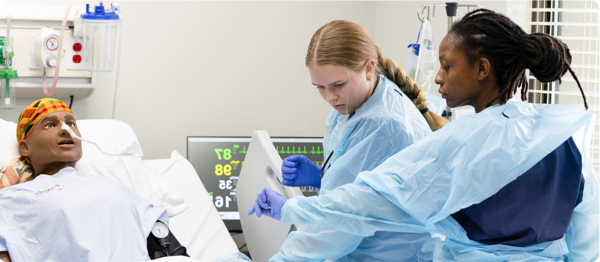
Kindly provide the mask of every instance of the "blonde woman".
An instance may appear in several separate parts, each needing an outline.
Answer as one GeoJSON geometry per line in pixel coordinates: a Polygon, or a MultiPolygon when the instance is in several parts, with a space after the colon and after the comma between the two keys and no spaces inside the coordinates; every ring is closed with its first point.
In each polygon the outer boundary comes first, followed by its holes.
{"type": "MultiPolygon", "coordinates": [[[[382,57],[381,52],[364,28],[357,24],[347,21],[332,21],[316,31],[309,44],[306,60],[312,83],[324,98],[333,108],[326,119],[327,132],[323,144],[325,150],[323,167],[315,165],[305,156],[297,155],[286,158],[282,164],[283,184],[289,186],[313,186],[319,189],[319,195],[324,195],[341,186],[352,183],[359,172],[372,170],[386,159],[442,127],[447,121],[427,110],[426,93],[418,88],[391,59],[382,57]]],[[[270,260],[275,261],[297,261],[334,259],[342,261],[348,260],[371,261],[392,261],[414,259],[419,255],[428,256],[428,252],[421,252],[422,244],[432,238],[429,233],[415,234],[380,232],[371,237],[365,238],[340,232],[328,226],[302,226],[290,234],[278,253],[270,260]]]]}

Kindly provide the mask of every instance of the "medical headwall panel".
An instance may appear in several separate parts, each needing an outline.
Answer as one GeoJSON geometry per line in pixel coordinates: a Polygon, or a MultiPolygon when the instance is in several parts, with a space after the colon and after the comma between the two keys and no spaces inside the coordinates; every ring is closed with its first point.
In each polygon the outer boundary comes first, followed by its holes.
{"type": "MultiPolygon", "coordinates": [[[[11,17],[10,37],[12,42],[14,56],[12,60],[12,68],[18,72],[18,81],[15,86],[16,97],[35,99],[46,96],[42,89],[42,79],[43,71],[36,62],[35,53],[39,53],[40,43],[44,48],[47,44],[51,50],[56,43],[56,39],[52,38],[51,34],[43,38],[44,42],[39,40],[40,29],[46,28],[60,32],[61,18],[59,13],[55,20],[42,20],[25,17],[11,17]]],[[[62,50],[59,78],[53,97],[58,98],[68,98],[72,95],[74,99],[80,99],[88,97],[93,93],[95,87],[93,78],[94,74],[87,71],[82,59],[85,55],[83,48],[83,38],[73,37],[73,21],[68,21],[64,34],[65,41],[62,46],[62,50]]],[[[6,36],[7,17],[0,17],[0,39],[6,36]]],[[[47,75],[46,82],[48,87],[52,87],[54,69],[47,69],[47,75]]],[[[41,61],[52,63],[54,61],[41,61]]]]}

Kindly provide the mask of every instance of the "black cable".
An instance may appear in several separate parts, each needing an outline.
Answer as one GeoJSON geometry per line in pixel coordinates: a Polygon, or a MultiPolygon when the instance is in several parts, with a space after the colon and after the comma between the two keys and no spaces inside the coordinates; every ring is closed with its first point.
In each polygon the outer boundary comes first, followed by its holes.
{"type": "Polygon", "coordinates": [[[243,243],[245,244],[238,248],[239,252],[240,251],[246,246],[246,243],[243,243]]]}
{"type": "Polygon", "coordinates": [[[69,107],[72,111],[72,105],[74,98],[73,94],[72,96],[71,94],[70,99],[69,107]]]}

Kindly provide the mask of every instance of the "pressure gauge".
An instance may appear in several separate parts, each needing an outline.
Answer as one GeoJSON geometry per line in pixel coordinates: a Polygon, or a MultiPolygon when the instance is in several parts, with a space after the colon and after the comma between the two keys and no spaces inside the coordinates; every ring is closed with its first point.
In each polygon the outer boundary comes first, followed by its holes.
{"type": "Polygon", "coordinates": [[[56,54],[58,47],[58,40],[59,36],[55,34],[48,34],[43,41],[44,45],[44,50],[49,54],[56,54]]]}
{"type": "Polygon", "coordinates": [[[154,225],[151,232],[156,238],[160,239],[165,238],[168,236],[169,232],[169,230],[167,226],[163,223],[159,221],[157,221],[154,225]]]}
{"type": "Polygon", "coordinates": [[[52,69],[56,67],[57,63],[57,57],[59,45],[59,36],[56,31],[50,28],[41,28],[35,37],[34,46],[33,51],[34,59],[36,63],[40,68],[45,69],[52,69]]]}

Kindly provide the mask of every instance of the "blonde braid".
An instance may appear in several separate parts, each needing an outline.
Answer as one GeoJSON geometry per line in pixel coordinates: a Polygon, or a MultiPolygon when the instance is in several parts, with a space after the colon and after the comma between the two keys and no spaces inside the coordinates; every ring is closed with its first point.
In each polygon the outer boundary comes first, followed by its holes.
{"type": "MultiPolygon", "coordinates": [[[[416,106],[419,110],[423,110],[428,107],[430,103],[426,98],[427,93],[423,90],[419,88],[417,84],[413,82],[411,78],[405,75],[405,70],[401,67],[397,67],[397,79],[404,80],[404,85],[399,87],[411,100],[416,106]]],[[[386,58],[388,60],[395,64],[393,60],[386,58]]]]}
{"type": "MultiPolygon", "coordinates": [[[[405,73],[403,67],[398,67],[394,60],[388,58],[384,58],[381,56],[381,52],[379,48],[377,48],[378,54],[378,68],[381,74],[385,75],[389,79],[394,82],[409,99],[414,103],[418,110],[422,112],[424,110],[428,107],[430,103],[426,98],[427,93],[423,90],[409,77],[405,73]]],[[[423,115],[433,132],[438,130],[448,123],[448,120],[435,114],[428,110],[421,115],[423,115]]]]}

